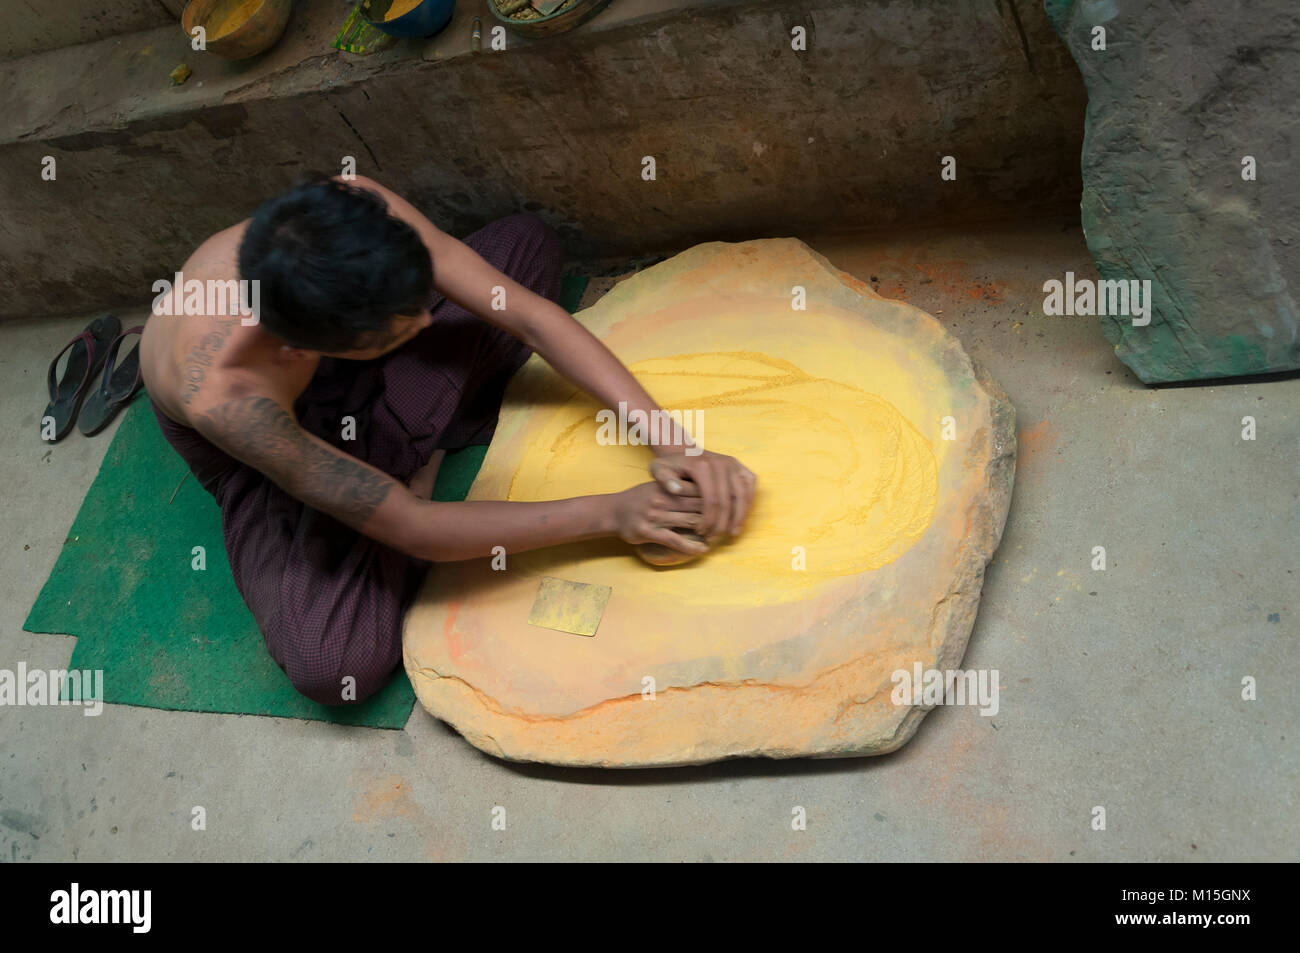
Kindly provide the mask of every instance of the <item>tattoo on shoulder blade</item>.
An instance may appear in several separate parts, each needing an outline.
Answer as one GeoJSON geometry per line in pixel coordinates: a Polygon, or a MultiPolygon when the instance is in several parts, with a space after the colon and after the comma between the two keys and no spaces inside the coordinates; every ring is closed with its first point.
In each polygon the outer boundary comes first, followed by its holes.
{"type": "Polygon", "coordinates": [[[309,504],[357,526],[365,522],[381,504],[397,481],[366,466],[343,452],[325,448],[313,441],[281,406],[266,397],[247,397],[220,404],[202,415],[202,419],[220,438],[227,449],[261,469],[274,479],[281,477],[292,482],[309,504]]]}
{"type": "Polygon", "coordinates": [[[217,328],[205,334],[187,355],[184,366],[181,393],[181,401],[188,406],[204,382],[207,368],[211,366],[232,332],[238,317],[216,318],[217,328]]]}

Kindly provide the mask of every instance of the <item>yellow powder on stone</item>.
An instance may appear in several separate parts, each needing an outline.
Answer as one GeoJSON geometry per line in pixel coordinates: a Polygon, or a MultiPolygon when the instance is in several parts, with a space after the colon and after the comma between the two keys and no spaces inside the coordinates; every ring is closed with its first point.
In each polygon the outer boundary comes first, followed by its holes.
{"type": "Polygon", "coordinates": [[[388,22],[396,19],[404,15],[412,10],[422,2],[422,0],[393,0],[393,1],[384,17],[384,22],[388,22]]]}
{"type": "Polygon", "coordinates": [[[242,26],[262,4],[264,0],[228,0],[228,2],[220,4],[216,7],[208,20],[206,31],[210,39],[215,39],[232,32],[242,26]]]}
{"type": "MultiPolygon", "coordinates": [[[[681,355],[632,363],[629,368],[664,409],[701,412],[703,446],[736,457],[758,475],[759,491],[742,536],[694,563],[658,572],[617,547],[591,547],[574,578],[657,599],[679,599],[695,605],[761,605],[801,599],[814,587],[893,562],[922,536],[934,516],[938,490],[937,464],[929,442],[887,401],[848,382],[860,379],[859,361],[846,353],[842,379],[812,376],[787,360],[755,352],[719,352],[681,355]],[[805,569],[794,572],[795,547],[802,547],[805,569]]],[[[540,410],[508,492],[509,500],[533,501],[619,491],[648,480],[649,448],[598,444],[597,406],[579,394],[548,416],[540,410]]],[[[525,570],[545,571],[546,551],[511,557],[525,570]]]]}

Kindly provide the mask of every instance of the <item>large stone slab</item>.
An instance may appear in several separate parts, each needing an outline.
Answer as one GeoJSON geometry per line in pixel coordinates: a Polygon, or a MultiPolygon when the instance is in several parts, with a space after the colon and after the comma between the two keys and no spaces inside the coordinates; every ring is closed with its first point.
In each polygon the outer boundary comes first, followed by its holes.
{"type": "Polygon", "coordinates": [[[1136,0],[1047,0],[1046,9],[1082,71],[1088,94],[1083,170],[1082,220],[1088,243],[1103,279],[1151,280],[1155,306],[1150,326],[1134,327],[1129,317],[1102,317],[1104,331],[1122,360],[1147,383],[1223,377],[1300,368],[1296,297],[1300,274],[1300,132],[1297,108],[1300,96],[1300,8],[1288,3],[1218,3],[1207,0],[1162,5],[1136,0]],[[1243,181],[1243,158],[1254,157],[1257,179],[1243,181]],[[1104,30],[1105,50],[1093,49],[1098,27],[1104,30]]]}
{"type": "MultiPolygon", "coordinates": [[[[510,555],[502,572],[487,558],[435,567],[406,621],[405,667],[424,706],[486,752],[508,759],[597,766],[681,765],[739,756],[795,757],[881,754],[899,747],[914,733],[926,708],[891,700],[894,671],[958,667],[974,621],[985,567],[998,543],[1008,508],[1014,473],[1015,434],[1011,404],[935,319],[907,304],[882,298],[794,239],[700,245],[617,286],[578,318],[628,364],[663,408],[702,413],[704,446],[735,455],[759,475],[759,495],[743,536],[694,563],[670,569],[651,569],[616,539],[510,555]],[[527,624],[541,581],[548,576],[612,589],[594,638],[527,624]]],[[[534,356],[508,389],[497,433],[468,499],[547,499],[623,489],[646,480],[647,449],[598,444],[597,406],[534,356]]]]}

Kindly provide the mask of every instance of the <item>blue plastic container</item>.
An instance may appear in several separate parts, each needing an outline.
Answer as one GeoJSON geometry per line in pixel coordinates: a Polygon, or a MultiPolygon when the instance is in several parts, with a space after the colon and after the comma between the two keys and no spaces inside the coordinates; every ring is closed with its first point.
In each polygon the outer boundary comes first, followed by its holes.
{"type": "Polygon", "coordinates": [[[418,5],[405,14],[392,20],[386,21],[374,20],[367,16],[365,8],[361,8],[362,17],[369,23],[381,31],[394,36],[408,38],[424,38],[432,36],[447,26],[451,19],[455,8],[455,0],[423,0],[418,5]]]}

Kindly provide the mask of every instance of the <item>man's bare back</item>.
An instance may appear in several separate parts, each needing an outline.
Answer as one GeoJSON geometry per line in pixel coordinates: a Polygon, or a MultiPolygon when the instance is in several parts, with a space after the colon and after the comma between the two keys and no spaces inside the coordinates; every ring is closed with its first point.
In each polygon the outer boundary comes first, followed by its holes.
{"type": "MultiPolygon", "coordinates": [[[[171,420],[193,428],[198,414],[251,389],[292,404],[309,383],[319,360],[275,362],[273,356],[280,344],[240,314],[186,315],[174,306],[172,314],[152,314],[147,321],[140,345],[142,374],[151,399],[171,420]]],[[[238,281],[238,248],[248,224],[248,219],[211,236],[196,249],[180,270],[184,278],[202,281],[238,281]]]]}

